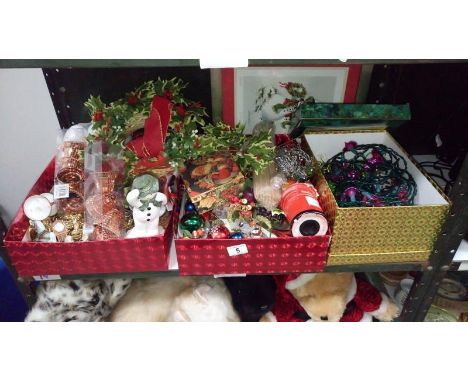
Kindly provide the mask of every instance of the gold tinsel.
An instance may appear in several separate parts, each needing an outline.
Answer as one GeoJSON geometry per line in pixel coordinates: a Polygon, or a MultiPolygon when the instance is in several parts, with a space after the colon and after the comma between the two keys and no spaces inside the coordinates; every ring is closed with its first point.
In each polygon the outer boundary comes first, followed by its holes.
{"type": "MultiPolygon", "coordinates": [[[[83,214],[66,214],[61,216],[55,215],[42,220],[47,232],[52,232],[52,228],[55,221],[59,220],[63,221],[67,229],[67,235],[70,235],[74,241],[81,241],[83,232],[83,214]]],[[[29,233],[32,241],[38,240],[37,233],[31,221],[30,222],[29,233]]]]}

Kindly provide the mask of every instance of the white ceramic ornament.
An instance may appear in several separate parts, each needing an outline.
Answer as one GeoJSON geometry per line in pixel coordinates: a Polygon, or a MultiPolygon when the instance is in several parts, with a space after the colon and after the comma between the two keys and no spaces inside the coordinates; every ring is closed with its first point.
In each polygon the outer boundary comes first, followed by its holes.
{"type": "Polygon", "coordinates": [[[51,205],[51,211],[49,215],[49,216],[53,216],[56,215],[58,211],[58,207],[55,201],[54,197],[52,193],[42,193],[41,196],[45,197],[49,202],[51,205]]]}
{"type": "Polygon", "coordinates": [[[64,142],[70,141],[71,142],[80,142],[87,143],[87,139],[86,138],[88,134],[88,129],[80,124],[79,124],[71,126],[64,135],[64,142]]]}
{"type": "Polygon", "coordinates": [[[47,197],[40,195],[33,195],[26,199],[23,205],[23,209],[25,214],[30,220],[37,221],[41,221],[49,217],[52,211],[52,206],[47,197]]]}
{"type": "Polygon", "coordinates": [[[54,232],[47,231],[45,226],[42,221],[48,217],[53,215],[57,212],[57,208],[54,202],[53,195],[49,193],[45,193],[40,195],[34,195],[27,198],[23,205],[24,214],[31,220],[39,238],[35,241],[46,242],[57,242],[57,238],[54,232]]]}
{"type": "Polygon", "coordinates": [[[149,203],[147,208],[142,211],[139,209],[143,204],[139,198],[140,192],[138,189],[134,189],[128,193],[126,198],[128,203],[133,209],[134,228],[133,228],[127,232],[126,238],[146,237],[164,234],[164,229],[159,224],[159,219],[165,212],[168,201],[165,194],[157,192],[155,196],[154,201],[161,204],[161,206],[156,206],[151,202],[149,203]]]}

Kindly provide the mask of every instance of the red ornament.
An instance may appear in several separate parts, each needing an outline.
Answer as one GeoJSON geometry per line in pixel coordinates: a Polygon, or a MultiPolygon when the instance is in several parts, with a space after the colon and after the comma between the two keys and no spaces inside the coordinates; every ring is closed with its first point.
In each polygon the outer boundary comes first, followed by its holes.
{"type": "Polygon", "coordinates": [[[191,102],[189,106],[191,108],[201,108],[203,107],[201,103],[202,102],[191,102]]]}
{"type": "Polygon", "coordinates": [[[168,98],[166,99],[172,100],[172,92],[168,90],[167,90],[163,93],[163,97],[168,98]]]}
{"type": "Polygon", "coordinates": [[[230,198],[230,202],[234,204],[239,203],[240,200],[239,197],[235,196],[233,196],[230,198]]]}
{"type": "Polygon", "coordinates": [[[176,112],[180,117],[184,118],[186,114],[186,110],[184,106],[181,104],[179,104],[174,107],[174,108],[176,112]]]}
{"type": "Polygon", "coordinates": [[[174,127],[177,132],[180,132],[181,131],[183,127],[183,123],[181,122],[180,122],[176,124],[175,125],[174,127]]]}
{"type": "Polygon", "coordinates": [[[286,134],[276,134],[275,137],[275,145],[278,146],[285,144],[291,141],[291,138],[286,134]]]}
{"type": "Polygon", "coordinates": [[[92,120],[95,122],[102,121],[103,119],[103,112],[101,111],[96,111],[92,116],[92,120]]]}
{"type": "Polygon", "coordinates": [[[225,239],[229,238],[230,234],[230,232],[227,227],[226,227],[222,225],[218,225],[220,226],[215,226],[211,228],[209,232],[208,237],[212,239],[225,239]]]}
{"type": "Polygon", "coordinates": [[[205,212],[200,215],[204,220],[206,222],[210,221],[211,220],[216,219],[216,217],[212,211],[209,211],[205,212]]]}
{"type": "Polygon", "coordinates": [[[138,97],[135,95],[130,95],[127,100],[128,104],[132,106],[135,106],[138,102],[138,97]]]}

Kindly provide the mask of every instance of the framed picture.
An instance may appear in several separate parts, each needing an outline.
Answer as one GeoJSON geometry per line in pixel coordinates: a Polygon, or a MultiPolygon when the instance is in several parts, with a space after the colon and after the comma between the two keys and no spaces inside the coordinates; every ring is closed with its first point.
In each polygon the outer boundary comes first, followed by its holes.
{"type": "Polygon", "coordinates": [[[246,125],[245,133],[250,134],[254,126],[261,121],[273,121],[276,133],[286,133],[290,125],[290,116],[302,102],[312,99],[316,102],[351,103],[355,101],[361,70],[361,65],[351,64],[350,65],[262,67],[237,68],[222,69],[222,114],[224,122],[233,125],[237,123],[242,123],[246,125]]]}

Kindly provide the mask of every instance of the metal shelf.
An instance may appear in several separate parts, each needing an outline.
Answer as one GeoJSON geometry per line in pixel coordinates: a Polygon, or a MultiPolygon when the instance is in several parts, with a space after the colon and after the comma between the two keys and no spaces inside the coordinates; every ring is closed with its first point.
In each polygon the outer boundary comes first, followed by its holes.
{"type": "MultiPolygon", "coordinates": [[[[419,263],[389,263],[387,264],[355,264],[330,266],[326,268],[324,272],[377,272],[400,271],[420,271],[424,269],[425,264],[419,263]]],[[[178,276],[179,274],[178,269],[173,269],[173,270],[153,272],[116,273],[104,274],[90,274],[82,275],[78,274],[74,275],[61,275],[61,279],[67,280],[88,279],[98,279],[121,278],[148,278],[158,276],[178,276]]]]}
{"type": "MultiPolygon", "coordinates": [[[[0,68],[101,68],[150,67],[184,67],[191,66],[199,67],[199,59],[2,59],[0,62],[0,68]]],[[[312,65],[327,64],[331,65],[348,64],[416,64],[455,63],[468,62],[468,60],[454,59],[351,59],[344,61],[337,59],[248,59],[249,66],[262,65],[312,65]]]]}
{"type": "Polygon", "coordinates": [[[26,59],[22,60],[10,59],[2,59],[0,62],[0,68],[115,68],[138,67],[176,67],[199,66],[199,59],[111,59],[33,59],[26,59]]]}

